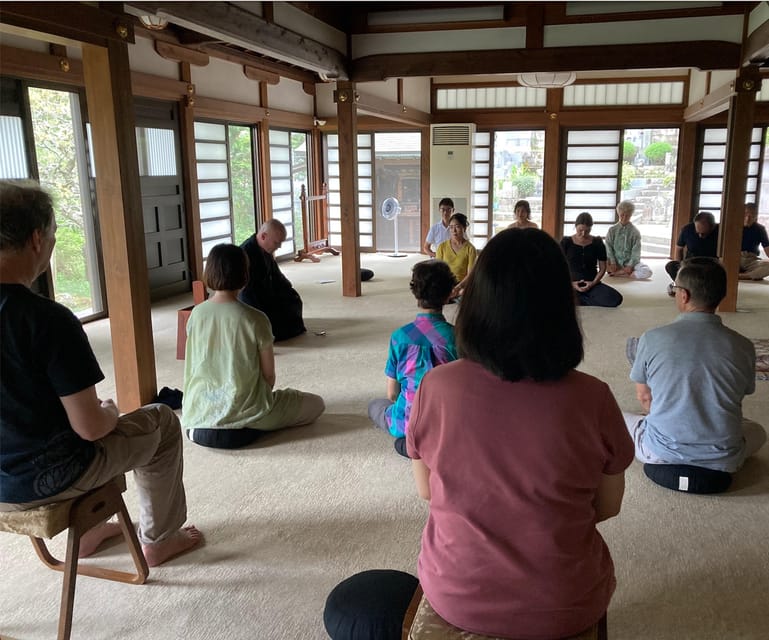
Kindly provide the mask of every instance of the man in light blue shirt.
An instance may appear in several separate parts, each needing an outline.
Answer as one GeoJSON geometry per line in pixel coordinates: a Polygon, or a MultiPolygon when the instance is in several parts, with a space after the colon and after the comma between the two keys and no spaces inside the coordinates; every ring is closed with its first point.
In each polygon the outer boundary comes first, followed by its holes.
{"type": "Polygon", "coordinates": [[[680,316],[671,324],[648,331],[640,338],[630,377],[636,384],[637,396],[646,415],[625,414],[626,423],[636,446],[636,456],[641,462],[656,464],[686,464],[730,473],[739,469],[746,458],[756,452],[766,441],[766,433],[761,425],[742,417],[742,397],[755,392],[755,348],[750,340],[723,325],[720,317],[714,313],[726,293],[726,272],[717,260],[703,256],[684,261],[673,287],[680,316]]]}

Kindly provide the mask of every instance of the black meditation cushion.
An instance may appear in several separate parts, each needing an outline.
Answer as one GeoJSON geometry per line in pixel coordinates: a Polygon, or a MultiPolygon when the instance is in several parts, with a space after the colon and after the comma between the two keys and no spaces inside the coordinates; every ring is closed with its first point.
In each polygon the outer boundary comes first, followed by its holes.
{"type": "Polygon", "coordinates": [[[341,582],[332,590],[327,599],[324,611],[324,624],[327,632],[332,640],[400,640],[404,617],[418,584],[418,579],[411,574],[394,570],[369,570],[354,575],[341,582]]]}
{"type": "Polygon", "coordinates": [[[674,490],[698,494],[708,494],[724,492],[728,489],[732,481],[732,476],[729,472],[718,471],[696,466],[688,465],[664,464],[652,464],[646,463],[643,467],[645,475],[658,485],[674,490]]]}

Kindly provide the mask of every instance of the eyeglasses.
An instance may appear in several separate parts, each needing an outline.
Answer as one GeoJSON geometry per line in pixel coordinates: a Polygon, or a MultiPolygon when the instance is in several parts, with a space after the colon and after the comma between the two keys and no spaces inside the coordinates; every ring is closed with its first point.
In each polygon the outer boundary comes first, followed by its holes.
{"type": "Polygon", "coordinates": [[[670,297],[675,297],[676,293],[677,290],[681,290],[689,292],[687,291],[689,290],[681,286],[672,283],[668,285],[668,287],[667,292],[670,297]]]}
{"type": "Polygon", "coordinates": [[[464,227],[460,225],[450,225],[449,224],[448,229],[453,230],[464,230],[464,227]]]}

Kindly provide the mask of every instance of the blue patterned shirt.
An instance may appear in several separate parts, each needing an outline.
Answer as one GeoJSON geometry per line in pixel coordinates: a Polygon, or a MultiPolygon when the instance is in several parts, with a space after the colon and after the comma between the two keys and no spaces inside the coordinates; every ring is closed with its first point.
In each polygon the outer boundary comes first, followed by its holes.
{"type": "Polygon", "coordinates": [[[399,438],[405,434],[413,399],[424,374],[435,366],[457,360],[457,354],[453,327],[441,313],[419,313],[414,321],[394,331],[391,337],[388,358],[385,371],[387,377],[397,380],[400,385],[400,393],[395,403],[387,408],[385,415],[391,435],[399,438]]]}

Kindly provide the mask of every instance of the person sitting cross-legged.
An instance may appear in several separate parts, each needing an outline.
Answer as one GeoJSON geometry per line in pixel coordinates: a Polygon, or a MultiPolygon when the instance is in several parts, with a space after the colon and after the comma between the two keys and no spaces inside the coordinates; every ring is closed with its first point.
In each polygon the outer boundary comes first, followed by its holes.
{"type": "Polygon", "coordinates": [[[442,313],[442,309],[454,286],[454,277],[446,262],[436,260],[417,263],[413,268],[410,288],[416,299],[420,310],[414,322],[408,324],[394,331],[391,337],[388,358],[385,370],[387,378],[387,398],[371,400],[368,409],[369,416],[376,426],[387,431],[396,438],[395,445],[396,451],[405,456],[405,435],[414,396],[425,373],[434,367],[455,360],[457,356],[453,327],[446,320],[442,313]]]}
{"type": "Polygon", "coordinates": [[[590,235],[594,221],[588,212],[581,212],[575,220],[575,233],[571,236],[565,236],[561,241],[561,247],[569,265],[572,281],[572,287],[576,293],[579,304],[584,306],[617,307],[622,303],[623,297],[617,290],[605,284],[601,281],[606,271],[606,263],[607,257],[606,248],[600,237],[590,235]]]}
{"type": "Polygon", "coordinates": [[[626,200],[617,204],[618,223],[609,228],[605,241],[607,257],[607,274],[612,277],[626,277],[638,279],[646,279],[651,277],[652,273],[651,269],[640,260],[641,252],[641,233],[632,223],[631,218],[636,206],[630,201],[626,200]]]}
{"type": "Polygon", "coordinates": [[[456,283],[451,294],[451,300],[460,297],[477,257],[477,250],[467,237],[466,233],[469,223],[467,216],[461,213],[454,213],[449,220],[449,239],[440,244],[436,251],[436,258],[447,263],[455,277],[456,283]]]}
{"type": "Polygon", "coordinates": [[[756,355],[752,341],[725,326],[715,311],[726,293],[727,272],[715,258],[696,257],[685,260],[678,271],[673,289],[680,315],[673,323],[647,331],[640,337],[630,376],[635,383],[637,396],[645,415],[625,413],[625,421],[635,444],[636,457],[643,463],[686,465],[730,473],[737,471],[747,457],[755,453],[766,441],[766,433],[761,425],[742,417],[742,397],[754,392],[756,355]]]}
{"type": "Polygon", "coordinates": [[[282,222],[274,218],[263,223],[258,232],[249,237],[241,246],[247,254],[249,261],[249,273],[248,282],[238,296],[241,301],[261,311],[269,318],[276,341],[288,340],[306,332],[302,315],[303,311],[303,303],[301,297],[280,269],[274,255],[286,239],[287,231],[282,222]]]}
{"type": "Polygon", "coordinates": [[[759,246],[763,248],[765,254],[769,257],[769,238],[765,226],[757,223],[757,206],[753,203],[747,203],[745,207],[743,232],[741,250],[739,279],[746,280],[761,280],[769,276],[769,260],[760,259],[759,246]]]}
{"type": "Polygon", "coordinates": [[[219,244],[212,248],[206,262],[204,280],[214,294],[206,301],[194,307],[187,325],[182,424],[190,440],[206,447],[230,449],[252,444],[265,432],[313,422],[326,409],[321,396],[292,389],[274,390],[276,375],[271,326],[266,314],[238,300],[238,293],[248,280],[248,259],[242,248],[231,244],[219,244]]]}
{"type": "MultiPolygon", "coordinates": [[[[76,498],[133,469],[139,502],[138,537],[149,566],[156,566],[203,543],[203,535],[193,526],[182,527],[188,515],[183,480],[182,438],[178,418],[166,404],[150,404],[122,416],[113,401],[98,399],[95,386],[104,377],[80,322],[65,306],[34,293],[30,286],[47,269],[55,242],[56,225],[50,196],[36,185],[1,181],[0,186],[0,346],[0,511],[19,511],[76,498]]],[[[81,538],[80,557],[94,553],[104,539],[122,534],[119,523],[106,521],[95,526],[81,538]]]]}
{"type": "Polygon", "coordinates": [[[700,211],[694,217],[693,221],[682,227],[676,243],[675,259],[666,263],[665,270],[673,281],[675,281],[677,273],[684,258],[700,257],[717,257],[719,226],[715,221],[715,217],[710,211],[700,211]]]}

